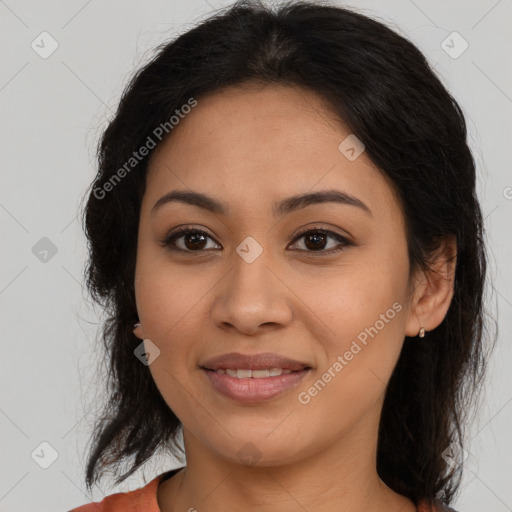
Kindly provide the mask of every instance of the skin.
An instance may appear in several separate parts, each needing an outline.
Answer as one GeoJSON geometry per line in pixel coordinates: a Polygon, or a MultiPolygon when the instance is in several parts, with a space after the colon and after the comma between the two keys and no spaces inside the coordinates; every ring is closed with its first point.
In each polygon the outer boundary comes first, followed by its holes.
{"type": "Polygon", "coordinates": [[[418,343],[428,343],[428,335],[445,317],[453,294],[454,244],[445,243],[434,262],[437,273],[416,273],[410,281],[403,213],[389,183],[364,152],[352,162],[337,147],[351,132],[329,112],[320,98],[308,90],[286,86],[245,84],[202,97],[151,157],[140,215],[135,283],[136,301],[141,325],[133,331],[141,340],[150,339],[161,352],[148,368],[165,401],[182,423],[187,467],[159,486],[157,498],[162,511],[269,511],[351,511],[415,512],[413,502],[389,489],[380,479],[376,470],[377,431],[386,387],[406,336],[416,336],[423,325],[428,333],[418,343]],[[306,362],[313,368],[299,386],[274,399],[254,404],[240,404],[215,392],[198,364],[207,358],[233,351],[245,353],[273,352],[306,362]],[[334,378],[306,404],[298,402],[298,393],[308,390],[366,328],[373,326],[397,301],[402,307],[334,378]],[[272,214],[273,203],[289,196],[333,188],[356,196],[370,208],[371,215],[354,206],[332,203],[310,205],[276,220],[272,214]],[[160,197],[173,189],[203,192],[229,204],[229,214],[223,215],[179,202],[167,203],[154,214],[151,209],[160,197]],[[174,252],[158,243],[167,234],[183,223],[208,233],[202,254],[186,235],[175,242],[188,253],[174,252]],[[331,255],[318,253],[339,245],[330,237],[317,252],[306,236],[296,239],[299,228],[327,229],[344,236],[354,243],[331,255]],[[235,250],[248,235],[254,238],[264,250],[250,265],[235,250]],[[256,447],[259,459],[256,465],[243,462],[237,452],[249,442],[256,447]]]}

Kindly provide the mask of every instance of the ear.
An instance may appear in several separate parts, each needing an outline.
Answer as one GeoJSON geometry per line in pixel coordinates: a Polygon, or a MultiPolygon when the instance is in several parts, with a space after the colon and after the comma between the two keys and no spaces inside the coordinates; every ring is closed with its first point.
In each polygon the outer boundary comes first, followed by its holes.
{"type": "Polygon", "coordinates": [[[417,276],[409,315],[406,325],[406,336],[413,337],[417,336],[421,327],[424,327],[426,332],[431,331],[441,324],[449,308],[453,295],[457,253],[456,237],[452,235],[444,238],[430,265],[431,270],[426,272],[421,271],[419,276],[417,276]]]}
{"type": "Polygon", "coordinates": [[[143,334],[143,332],[142,327],[140,323],[136,323],[138,324],[135,324],[133,331],[136,337],[140,338],[138,339],[144,340],[145,338],[143,334]]]}

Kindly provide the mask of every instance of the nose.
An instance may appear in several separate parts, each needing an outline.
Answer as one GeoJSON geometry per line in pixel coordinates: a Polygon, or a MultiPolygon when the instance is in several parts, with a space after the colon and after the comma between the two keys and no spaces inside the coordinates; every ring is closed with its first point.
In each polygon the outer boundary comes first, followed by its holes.
{"type": "Polygon", "coordinates": [[[211,316],[214,323],[218,328],[235,330],[246,335],[253,335],[270,327],[276,328],[288,325],[292,319],[292,293],[275,267],[264,255],[265,251],[255,261],[249,263],[239,256],[235,255],[232,269],[215,289],[216,295],[213,302],[211,316]]]}

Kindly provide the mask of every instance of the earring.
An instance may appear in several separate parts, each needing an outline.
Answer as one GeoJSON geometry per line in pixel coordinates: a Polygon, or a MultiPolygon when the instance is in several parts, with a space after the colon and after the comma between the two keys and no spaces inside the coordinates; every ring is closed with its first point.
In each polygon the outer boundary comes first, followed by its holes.
{"type": "Polygon", "coordinates": [[[137,323],[134,323],[133,328],[134,329],[140,326],[141,324],[139,322],[135,322],[137,323]]]}
{"type": "Polygon", "coordinates": [[[419,335],[420,338],[423,338],[425,335],[425,329],[426,328],[422,327],[421,328],[418,335],[419,335]]]}

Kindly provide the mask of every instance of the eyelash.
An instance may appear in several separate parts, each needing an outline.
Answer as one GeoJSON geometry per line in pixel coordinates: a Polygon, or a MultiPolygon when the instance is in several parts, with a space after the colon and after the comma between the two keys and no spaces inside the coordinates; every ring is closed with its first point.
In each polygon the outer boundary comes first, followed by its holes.
{"type": "MultiPolygon", "coordinates": [[[[310,253],[315,256],[317,255],[331,255],[339,252],[345,249],[345,247],[353,245],[353,243],[343,236],[339,234],[329,230],[318,228],[313,228],[298,234],[292,242],[293,244],[303,237],[309,235],[318,233],[329,236],[337,241],[341,244],[335,248],[324,250],[313,251],[300,249],[299,251],[310,253]]],[[[169,234],[159,241],[160,245],[174,251],[190,253],[202,253],[209,249],[200,249],[195,251],[178,248],[173,244],[177,239],[189,234],[201,234],[206,236],[217,243],[209,234],[204,231],[187,226],[183,226],[173,233],[169,234]]]]}

